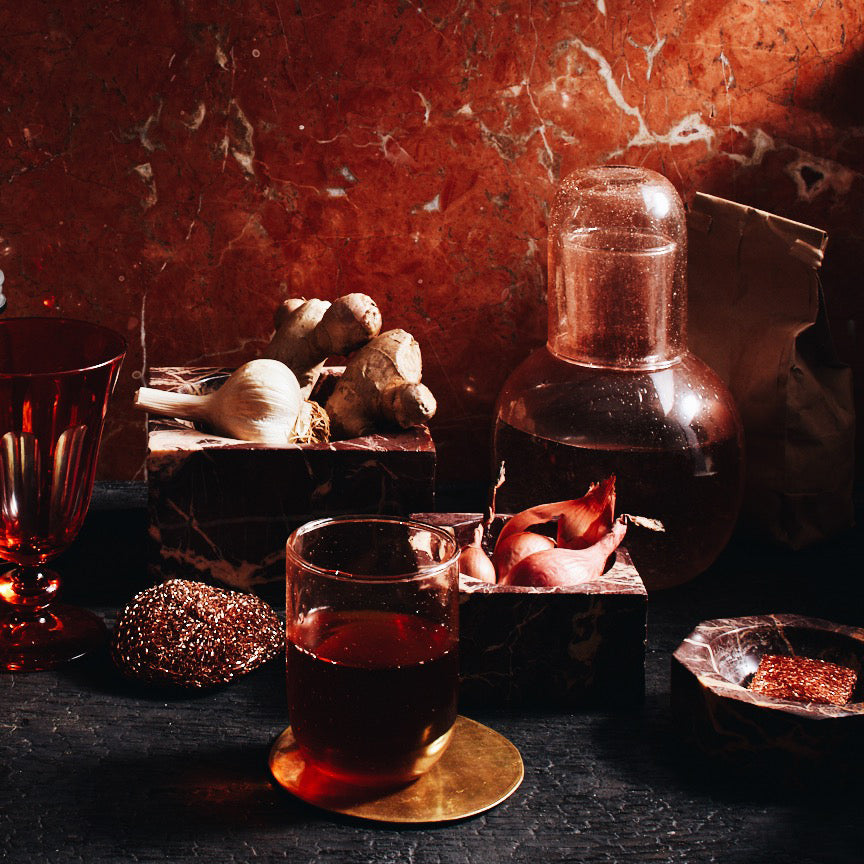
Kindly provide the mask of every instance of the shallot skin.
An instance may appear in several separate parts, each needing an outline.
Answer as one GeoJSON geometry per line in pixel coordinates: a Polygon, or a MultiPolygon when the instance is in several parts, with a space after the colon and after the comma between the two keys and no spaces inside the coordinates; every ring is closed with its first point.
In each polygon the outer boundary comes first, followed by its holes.
{"type": "Polygon", "coordinates": [[[498,578],[499,583],[506,584],[512,569],[523,559],[537,552],[555,548],[555,541],[544,535],[531,532],[519,532],[506,537],[503,541],[496,544],[492,559],[498,578]]]}
{"type": "Polygon", "coordinates": [[[512,516],[501,529],[496,542],[496,546],[505,542],[509,536],[528,531],[533,526],[550,522],[558,519],[565,512],[567,508],[572,506],[577,502],[568,500],[538,505],[522,511],[512,516]]]}
{"type": "Polygon", "coordinates": [[[487,554],[480,546],[469,545],[462,548],[460,555],[459,567],[460,573],[470,578],[494,584],[496,580],[496,570],[494,564],[487,554]]]}
{"type": "Polygon", "coordinates": [[[602,539],[612,528],[615,518],[614,514],[616,501],[615,482],[616,478],[614,474],[600,482],[592,485],[583,497],[569,503],[558,519],[557,545],[568,549],[582,549],[590,547],[602,539]]]}
{"type": "Polygon", "coordinates": [[[587,493],[580,498],[537,505],[513,515],[503,527],[496,543],[501,544],[511,535],[526,531],[533,526],[558,520],[558,545],[574,548],[583,548],[596,542],[610,530],[614,519],[615,497],[615,474],[591,486],[587,493]]]}
{"type": "Polygon", "coordinates": [[[554,548],[538,551],[524,558],[511,570],[506,579],[500,579],[498,583],[516,586],[548,588],[555,587],[575,587],[602,575],[609,557],[621,543],[626,533],[627,523],[619,518],[605,536],[591,546],[583,549],[554,548]]]}
{"type": "Polygon", "coordinates": [[[459,567],[461,573],[467,577],[494,584],[496,580],[496,570],[495,565],[482,546],[484,534],[484,525],[481,521],[475,527],[471,543],[461,548],[459,567]]]}

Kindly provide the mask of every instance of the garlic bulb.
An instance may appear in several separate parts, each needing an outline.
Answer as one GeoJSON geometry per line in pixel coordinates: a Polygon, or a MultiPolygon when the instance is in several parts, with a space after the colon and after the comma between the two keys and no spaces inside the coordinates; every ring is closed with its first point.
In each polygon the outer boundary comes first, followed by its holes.
{"type": "Polygon", "coordinates": [[[136,407],[158,415],[205,422],[221,435],[251,442],[280,446],[294,442],[297,437],[295,430],[303,403],[299,385],[294,373],[281,362],[271,359],[258,359],[246,363],[235,370],[219,389],[210,394],[198,395],[178,393],[143,387],[138,390],[135,399],[136,407]]]}

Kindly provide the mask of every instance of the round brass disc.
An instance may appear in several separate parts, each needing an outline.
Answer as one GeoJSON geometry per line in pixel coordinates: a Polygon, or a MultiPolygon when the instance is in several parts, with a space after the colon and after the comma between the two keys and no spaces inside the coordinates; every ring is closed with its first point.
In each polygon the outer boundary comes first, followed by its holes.
{"type": "Polygon", "coordinates": [[[488,810],[508,798],[520,785],[524,776],[523,762],[517,749],[504,737],[487,727],[460,715],[456,721],[450,743],[439,762],[411,785],[387,791],[348,788],[305,763],[289,726],[275,741],[269,755],[270,771],[278,784],[300,799],[329,811],[369,820],[393,823],[432,823],[462,819],[488,810]]]}

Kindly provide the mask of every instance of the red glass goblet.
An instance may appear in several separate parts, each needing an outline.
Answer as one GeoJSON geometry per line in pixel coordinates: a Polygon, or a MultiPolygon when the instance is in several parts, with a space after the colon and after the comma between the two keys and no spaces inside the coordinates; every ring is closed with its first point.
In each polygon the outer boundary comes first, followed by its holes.
{"type": "Polygon", "coordinates": [[[17,565],[0,576],[0,669],[28,671],[49,668],[83,655],[104,642],[105,628],[100,618],[86,610],[58,604],[59,576],[44,566],[73,542],[84,520],[90,500],[106,409],[125,353],[125,339],[107,328],[80,321],[52,318],[0,319],[0,558],[17,565]]]}

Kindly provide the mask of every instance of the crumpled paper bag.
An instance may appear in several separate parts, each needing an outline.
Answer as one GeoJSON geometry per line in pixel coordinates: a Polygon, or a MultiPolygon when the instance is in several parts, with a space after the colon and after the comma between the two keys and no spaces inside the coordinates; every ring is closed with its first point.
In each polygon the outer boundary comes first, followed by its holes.
{"type": "Polygon", "coordinates": [[[744,426],[746,474],[741,526],[796,550],[840,532],[853,525],[852,490],[854,475],[854,410],[851,370],[838,359],[832,343],[818,271],[828,239],[824,231],[700,192],[688,212],[689,348],[723,378],[736,400],[744,426]]]}

